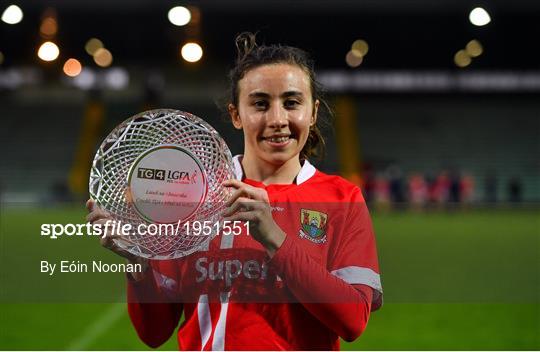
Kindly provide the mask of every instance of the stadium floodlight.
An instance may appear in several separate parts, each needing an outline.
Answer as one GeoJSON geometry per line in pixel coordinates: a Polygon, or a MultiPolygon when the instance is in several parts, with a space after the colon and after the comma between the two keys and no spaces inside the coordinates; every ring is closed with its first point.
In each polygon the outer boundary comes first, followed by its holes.
{"type": "Polygon", "coordinates": [[[198,44],[193,42],[189,42],[182,46],[181,51],[181,55],[184,60],[192,63],[200,60],[203,54],[203,50],[201,46],[198,44]]]}
{"type": "Polygon", "coordinates": [[[44,61],[53,61],[57,59],[59,55],[60,52],[58,47],[55,43],[48,41],[47,41],[40,46],[38,50],[38,57],[44,61]]]}
{"type": "Polygon", "coordinates": [[[113,58],[112,54],[108,49],[104,48],[100,48],[95,51],[95,52],[93,56],[94,61],[98,66],[103,67],[108,67],[112,64],[113,58]]]}
{"type": "Polygon", "coordinates": [[[484,8],[478,7],[476,8],[475,8],[470,12],[469,19],[472,24],[478,26],[484,26],[491,22],[491,18],[489,14],[484,8]]]}
{"type": "Polygon", "coordinates": [[[88,40],[85,45],[85,50],[88,54],[93,56],[99,48],[104,48],[103,42],[100,40],[96,38],[92,38],[88,40]]]}
{"type": "Polygon", "coordinates": [[[171,8],[168,13],[168,18],[171,23],[177,26],[183,26],[189,23],[191,19],[191,13],[188,8],[181,6],[178,6],[171,8]]]}
{"type": "Polygon", "coordinates": [[[16,5],[11,5],[6,8],[2,14],[2,18],[1,16],[2,21],[8,24],[16,24],[22,21],[23,17],[23,13],[21,9],[21,8],[16,5]]]}
{"type": "Polygon", "coordinates": [[[66,75],[70,77],[74,77],[78,76],[81,72],[82,70],[82,66],[79,60],[78,60],[74,58],[71,58],[65,61],[63,68],[63,71],[66,75]]]}

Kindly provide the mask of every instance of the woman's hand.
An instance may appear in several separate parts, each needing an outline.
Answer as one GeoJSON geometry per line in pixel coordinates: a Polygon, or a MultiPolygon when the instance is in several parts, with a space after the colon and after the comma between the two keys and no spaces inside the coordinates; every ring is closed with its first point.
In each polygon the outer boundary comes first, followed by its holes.
{"type": "Polygon", "coordinates": [[[86,217],[86,220],[92,224],[99,224],[105,229],[105,233],[100,238],[100,242],[102,246],[127,259],[128,263],[133,264],[141,264],[143,269],[141,273],[137,272],[131,273],[132,277],[137,281],[142,279],[149,265],[148,260],[144,258],[138,257],[130,253],[116,244],[115,239],[121,238],[120,234],[110,232],[110,226],[105,226],[106,223],[114,221],[111,215],[96,204],[94,200],[89,199],[86,204],[89,213],[86,217]]]}
{"type": "Polygon", "coordinates": [[[271,212],[268,195],[265,190],[248,185],[237,180],[232,179],[224,182],[223,186],[235,188],[235,190],[232,196],[227,202],[228,209],[224,213],[224,220],[249,222],[250,229],[250,234],[259,242],[263,245],[270,257],[272,257],[285,239],[286,235],[276,223],[273,218],[271,212]]]}

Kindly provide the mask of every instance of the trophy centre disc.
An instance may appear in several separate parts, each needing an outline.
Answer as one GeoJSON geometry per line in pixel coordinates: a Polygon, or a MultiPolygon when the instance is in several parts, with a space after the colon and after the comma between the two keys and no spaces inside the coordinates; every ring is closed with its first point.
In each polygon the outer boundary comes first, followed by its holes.
{"type": "Polygon", "coordinates": [[[128,188],[126,196],[138,214],[147,221],[153,223],[174,223],[187,220],[193,215],[204,201],[206,196],[207,186],[205,174],[199,162],[187,149],[174,145],[161,145],[145,152],[135,160],[128,175],[128,188]]]}

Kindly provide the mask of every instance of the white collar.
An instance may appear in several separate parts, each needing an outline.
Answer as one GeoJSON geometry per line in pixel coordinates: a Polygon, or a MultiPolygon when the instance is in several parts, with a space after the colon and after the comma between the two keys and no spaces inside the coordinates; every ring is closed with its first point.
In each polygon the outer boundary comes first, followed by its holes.
{"type": "MultiPolygon", "coordinates": [[[[299,185],[311,178],[316,172],[316,168],[306,159],[304,162],[300,171],[295,179],[297,185],[299,185]]],[[[233,157],[233,162],[234,168],[235,178],[242,181],[243,175],[243,169],[241,163],[243,155],[237,155],[233,157]]]]}

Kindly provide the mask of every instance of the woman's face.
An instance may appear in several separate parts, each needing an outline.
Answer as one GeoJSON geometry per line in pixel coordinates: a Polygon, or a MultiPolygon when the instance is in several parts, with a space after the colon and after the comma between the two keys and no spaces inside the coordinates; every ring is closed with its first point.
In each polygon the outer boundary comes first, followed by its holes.
{"type": "Polygon", "coordinates": [[[308,138],[310,126],[315,125],[319,101],[313,102],[310,85],[310,80],[306,72],[296,65],[282,64],[272,64],[258,67],[248,71],[238,83],[238,106],[229,105],[229,111],[235,127],[243,130],[245,141],[245,154],[253,154],[258,158],[275,165],[282,164],[299,155],[308,138]]]}

